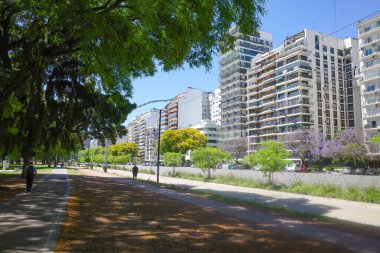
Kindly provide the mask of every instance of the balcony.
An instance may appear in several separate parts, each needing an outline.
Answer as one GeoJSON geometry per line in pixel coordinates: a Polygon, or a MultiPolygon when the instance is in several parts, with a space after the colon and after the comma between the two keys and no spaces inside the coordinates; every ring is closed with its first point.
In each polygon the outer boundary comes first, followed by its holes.
{"type": "Polygon", "coordinates": [[[380,24],[375,24],[373,25],[369,28],[361,30],[359,30],[359,37],[367,37],[368,35],[373,33],[374,32],[380,31],[380,24]]]}

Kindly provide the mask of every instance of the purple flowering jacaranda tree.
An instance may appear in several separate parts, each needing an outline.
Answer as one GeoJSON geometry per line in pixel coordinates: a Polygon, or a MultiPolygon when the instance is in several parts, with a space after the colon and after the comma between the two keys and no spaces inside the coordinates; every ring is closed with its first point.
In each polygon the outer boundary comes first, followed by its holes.
{"type": "Polygon", "coordinates": [[[307,158],[318,157],[321,155],[322,142],[322,138],[320,134],[316,132],[312,129],[299,129],[301,130],[285,135],[281,138],[283,143],[287,149],[292,151],[294,155],[298,157],[301,161],[301,166],[304,165],[307,158]]]}

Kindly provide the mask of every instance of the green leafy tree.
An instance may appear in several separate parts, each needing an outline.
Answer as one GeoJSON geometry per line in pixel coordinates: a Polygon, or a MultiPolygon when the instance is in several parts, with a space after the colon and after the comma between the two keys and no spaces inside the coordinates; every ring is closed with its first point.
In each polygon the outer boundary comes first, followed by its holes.
{"type": "Polygon", "coordinates": [[[161,139],[161,153],[165,153],[169,152],[185,154],[188,150],[192,150],[201,147],[205,147],[208,139],[205,135],[201,134],[198,130],[190,128],[185,128],[178,130],[167,130],[162,134],[161,139]]]}
{"type": "Polygon", "coordinates": [[[210,69],[213,55],[219,51],[223,52],[233,47],[234,39],[227,33],[231,26],[235,23],[245,35],[256,31],[260,24],[259,16],[265,13],[263,0],[226,0],[174,1],[146,0],[143,5],[138,1],[112,0],[70,0],[66,1],[44,0],[2,0],[0,6],[0,149],[7,154],[11,153],[15,148],[19,148],[25,161],[34,155],[35,149],[44,146],[48,151],[60,140],[63,148],[69,151],[89,135],[103,142],[107,138],[115,142],[116,136],[126,130],[123,124],[127,116],[136,105],[129,102],[132,92],[131,80],[138,77],[152,75],[159,69],[167,71],[179,68],[186,63],[191,67],[205,66],[210,69]]]}
{"type": "Polygon", "coordinates": [[[212,147],[202,147],[204,148],[200,148],[193,150],[191,160],[196,167],[201,168],[204,172],[207,168],[208,172],[208,179],[212,178],[211,177],[211,168],[217,169],[216,168],[217,166],[223,163],[228,161],[230,158],[230,154],[218,148],[212,147]]]}
{"type": "Polygon", "coordinates": [[[282,143],[278,143],[274,141],[264,141],[260,143],[261,148],[256,153],[245,156],[242,162],[251,166],[256,165],[261,165],[261,170],[266,176],[268,173],[268,183],[271,184],[273,183],[273,173],[279,171],[283,171],[287,164],[289,164],[289,161],[283,159],[289,158],[289,155],[282,143]]]}
{"type": "Polygon", "coordinates": [[[130,142],[123,142],[125,143],[120,143],[113,145],[110,146],[109,149],[110,154],[116,156],[128,155],[132,156],[132,157],[137,155],[139,149],[136,143],[130,142]]]}
{"type": "Polygon", "coordinates": [[[176,174],[175,170],[175,167],[178,166],[182,165],[184,161],[184,155],[180,153],[167,152],[165,153],[164,154],[164,165],[167,166],[172,166],[173,169],[172,174],[174,178],[176,174]]]}

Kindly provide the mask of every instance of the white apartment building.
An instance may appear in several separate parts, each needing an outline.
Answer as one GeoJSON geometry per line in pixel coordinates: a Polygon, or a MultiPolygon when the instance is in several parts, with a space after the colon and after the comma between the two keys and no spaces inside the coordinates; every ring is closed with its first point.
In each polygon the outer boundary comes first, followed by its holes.
{"type": "MultiPolygon", "coordinates": [[[[362,108],[364,132],[364,138],[367,139],[374,135],[380,133],[380,15],[368,19],[357,24],[359,43],[359,53],[360,65],[359,63],[360,75],[359,80],[360,80],[362,95],[362,108]]],[[[369,151],[370,155],[380,157],[380,150],[378,146],[368,143],[369,151]]]]}
{"type": "Polygon", "coordinates": [[[153,110],[153,111],[145,113],[133,118],[132,122],[129,123],[127,127],[128,132],[125,138],[121,139],[130,142],[134,142],[139,148],[139,157],[144,161],[151,161],[155,158],[154,149],[155,143],[158,137],[158,125],[159,113],[157,110],[153,110]]]}
{"type": "Polygon", "coordinates": [[[208,138],[207,146],[215,147],[219,147],[219,143],[221,132],[221,128],[220,124],[217,124],[216,122],[208,120],[201,120],[199,123],[191,127],[197,130],[208,138]]]}
{"type": "Polygon", "coordinates": [[[202,120],[210,119],[210,106],[208,98],[208,93],[203,91],[199,89],[188,87],[183,93],[182,99],[178,100],[178,129],[188,128],[198,123],[202,120]]]}
{"type": "Polygon", "coordinates": [[[220,66],[220,78],[221,100],[221,111],[222,117],[221,121],[223,138],[226,141],[247,136],[247,116],[246,104],[247,98],[247,81],[246,83],[247,72],[251,67],[251,61],[254,56],[260,53],[268,52],[272,47],[272,34],[264,32],[260,32],[256,35],[248,36],[244,36],[235,26],[230,32],[236,39],[234,51],[232,50],[222,55],[219,62],[220,66]]]}
{"type": "Polygon", "coordinates": [[[221,125],[221,89],[217,88],[215,91],[209,94],[208,97],[210,105],[210,113],[211,121],[215,122],[216,124],[221,125]]]}
{"type": "MultiPolygon", "coordinates": [[[[287,38],[281,46],[263,55],[259,55],[252,60],[252,68],[248,73],[247,105],[248,117],[248,152],[256,151],[261,140],[278,139],[283,135],[301,128],[311,128],[323,135],[324,139],[330,139],[339,131],[348,127],[354,127],[356,110],[360,105],[357,100],[358,89],[354,89],[355,81],[352,77],[353,64],[357,61],[351,52],[357,45],[357,40],[351,38],[345,40],[324,35],[317,32],[305,29],[301,32],[287,38]]],[[[360,111],[356,118],[360,117],[360,111]]]]}

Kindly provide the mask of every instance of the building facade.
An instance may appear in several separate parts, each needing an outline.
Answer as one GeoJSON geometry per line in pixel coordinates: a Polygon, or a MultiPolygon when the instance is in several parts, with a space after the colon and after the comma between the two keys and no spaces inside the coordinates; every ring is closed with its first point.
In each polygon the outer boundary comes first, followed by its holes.
{"type": "Polygon", "coordinates": [[[127,142],[135,142],[139,149],[138,154],[142,161],[153,161],[156,154],[154,149],[156,140],[158,139],[158,127],[159,111],[153,109],[153,111],[142,114],[133,118],[132,122],[129,123],[127,127],[128,132],[126,136],[121,139],[127,142]]]}
{"type": "MultiPolygon", "coordinates": [[[[363,116],[364,138],[365,139],[380,133],[380,15],[379,15],[361,22],[357,24],[359,43],[359,58],[360,62],[359,67],[360,71],[359,78],[362,94],[362,112],[363,116]]],[[[378,146],[368,142],[369,152],[371,156],[380,157],[380,150],[378,146]]]]}
{"type": "Polygon", "coordinates": [[[208,97],[210,105],[210,115],[211,121],[217,123],[215,124],[221,125],[221,91],[218,87],[214,92],[210,93],[208,97]]]}
{"type": "Polygon", "coordinates": [[[281,46],[265,54],[255,57],[252,61],[252,68],[248,74],[248,152],[254,152],[258,149],[258,145],[261,141],[271,139],[278,140],[283,135],[296,131],[301,128],[308,129],[313,129],[317,132],[321,133],[324,139],[330,139],[338,132],[348,127],[360,127],[360,122],[355,122],[355,117],[360,119],[360,113],[354,109],[360,107],[358,89],[355,89],[355,80],[352,75],[353,65],[357,60],[354,55],[354,51],[357,46],[357,40],[352,38],[344,40],[306,29],[301,32],[287,38],[281,46]]]}
{"type": "Polygon", "coordinates": [[[191,127],[197,130],[208,138],[207,146],[215,147],[219,147],[219,143],[221,131],[221,126],[215,122],[208,120],[201,120],[199,123],[191,127]]]}
{"type": "Polygon", "coordinates": [[[220,78],[221,100],[221,122],[223,139],[227,141],[236,138],[246,137],[247,123],[246,97],[247,93],[247,81],[246,83],[247,72],[251,67],[251,61],[254,56],[260,53],[268,52],[272,47],[272,34],[261,32],[255,36],[244,36],[236,27],[230,30],[230,34],[236,38],[235,46],[234,50],[228,52],[220,56],[220,78]]]}
{"type": "Polygon", "coordinates": [[[209,93],[203,91],[199,89],[189,87],[181,94],[183,94],[182,98],[178,102],[178,129],[188,128],[198,123],[202,120],[209,120],[211,116],[210,113],[210,105],[208,97],[209,93]]]}

